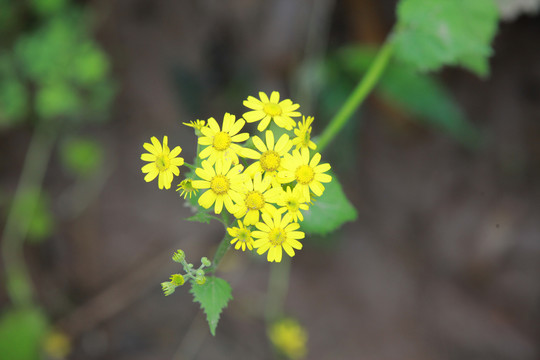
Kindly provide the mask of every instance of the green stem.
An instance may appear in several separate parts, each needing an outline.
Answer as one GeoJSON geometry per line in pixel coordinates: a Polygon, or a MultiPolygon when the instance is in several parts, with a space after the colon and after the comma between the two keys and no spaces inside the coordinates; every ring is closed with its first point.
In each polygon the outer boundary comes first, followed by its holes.
{"type": "Polygon", "coordinates": [[[45,126],[40,123],[35,129],[26,156],[18,184],[2,235],[2,252],[6,275],[6,286],[9,297],[15,306],[29,305],[32,301],[33,293],[32,282],[24,261],[23,250],[23,245],[28,232],[34,208],[24,208],[25,213],[21,214],[21,204],[24,200],[24,196],[30,191],[36,191],[36,197],[40,194],[43,180],[54,142],[55,136],[45,132],[45,126]]]}
{"type": "Polygon", "coordinates": [[[230,247],[230,242],[231,238],[227,232],[224,237],[221,241],[214,255],[214,257],[212,261],[212,265],[205,270],[206,273],[214,273],[219,265],[219,264],[226,253],[230,247]]]}
{"type": "Polygon", "coordinates": [[[317,142],[317,150],[321,153],[334,138],[347,122],[356,110],[362,103],[377,83],[380,77],[388,64],[393,52],[393,42],[388,39],[379,52],[368,70],[336,115],[332,119],[321,134],[317,142]]]}
{"type": "Polygon", "coordinates": [[[288,290],[291,259],[288,257],[284,257],[280,263],[272,264],[271,265],[267,296],[267,300],[265,312],[265,317],[268,324],[283,316],[283,305],[284,305],[288,290]]]}

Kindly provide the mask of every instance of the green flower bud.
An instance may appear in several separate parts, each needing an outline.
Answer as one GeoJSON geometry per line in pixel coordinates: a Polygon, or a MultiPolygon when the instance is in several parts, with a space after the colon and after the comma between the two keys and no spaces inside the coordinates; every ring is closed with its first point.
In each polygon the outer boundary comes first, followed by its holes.
{"type": "Polygon", "coordinates": [[[199,285],[203,285],[206,281],[206,277],[204,276],[198,276],[195,278],[195,282],[199,285]]]}
{"type": "Polygon", "coordinates": [[[212,266],[211,265],[211,261],[206,257],[202,257],[201,259],[201,263],[206,267],[212,266]]]}
{"type": "Polygon", "coordinates": [[[172,258],[174,262],[180,263],[184,261],[185,259],[185,254],[183,250],[179,249],[173,254],[172,258]]]}
{"type": "Polygon", "coordinates": [[[174,274],[170,276],[171,283],[172,283],[176,286],[181,286],[184,284],[185,280],[183,275],[179,274],[174,274]]]}
{"type": "Polygon", "coordinates": [[[169,282],[163,282],[162,284],[161,282],[162,290],[163,291],[165,296],[168,296],[174,293],[176,287],[173,283],[169,282]]]}
{"type": "Polygon", "coordinates": [[[196,277],[204,277],[205,273],[204,270],[203,270],[200,269],[196,271],[196,277]]]}

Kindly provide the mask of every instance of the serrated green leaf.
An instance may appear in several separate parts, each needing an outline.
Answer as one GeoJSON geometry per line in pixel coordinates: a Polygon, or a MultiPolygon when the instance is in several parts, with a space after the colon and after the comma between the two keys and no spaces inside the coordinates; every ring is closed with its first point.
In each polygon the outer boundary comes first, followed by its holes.
{"type": "Polygon", "coordinates": [[[208,213],[200,211],[194,215],[188,218],[185,219],[188,221],[204,223],[208,224],[213,218],[213,216],[208,213]]]}
{"type": "Polygon", "coordinates": [[[222,311],[227,305],[232,298],[231,294],[232,290],[229,284],[223,279],[216,277],[208,277],[205,284],[199,285],[192,282],[192,287],[190,292],[194,297],[194,301],[200,303],[201,307],[207,316],[207,319],[211,334],[215,337],[215,331],[222,311]]]}
{"type": "Polygon", "coordinates": [[[330,183],[324,184],[325,190],[322,196],[316,199],[313,205],[304,214],[304,221],[301,222],[301,229],[307,233],[318,234],[327,234],[337,229],[346,222],[353,221],[357,218],[357,212],[344,193],[342,187],[335,174],[329,173],[333,178],[330,183]]]}
{"type": "Polygon", "coordinates": [[[398,5],[397,14],[398,18],[397,31],[394,36],[395,56],[401,60],[413,66],[419,71],[431,71],[436,70],[445,65],[457,65],[462,66],[482,76],[486,76],[488,72],[488,57],[492,54],[491,43],[497,29],[498,12],[493,0],[402,0],[398,5]]]}
{"type": "Polygon", "coordinates": [[[38,308],[24,308],[22,309],[12,309],[3,313],[0,319],[0,354],[11,360],[35,360],[40,359],[40,348],[42,340],[46,333],[48,325],[48,322],[42,310],[38,308]]]}

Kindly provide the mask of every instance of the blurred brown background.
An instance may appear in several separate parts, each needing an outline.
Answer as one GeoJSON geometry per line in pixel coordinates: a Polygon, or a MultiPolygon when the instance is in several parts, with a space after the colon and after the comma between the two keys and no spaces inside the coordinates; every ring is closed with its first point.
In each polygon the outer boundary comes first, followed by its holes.
{"type": "MultiPolygon", "coordinates": [[[[169,257],[175,249],[182,247],[193,261],[212,254],[223,232],[218,224],[208,226],[183,220],[191,213],[174,191],[159,191],[155,183],[146,184],[140,171],[142,146],[150,137],[168,135],[171,146],[180,145],[187,160],[195,155],[195,135],[180,122],[221,116],[226,111],[240,116],[244,111],[242,101],[249,95],[277,90],[301,104],[304,113],[315,115],[314,134],[319,134],[327,120],[317,114],[316,97],[305,84],[311,61],[319,61],[346,44],[381,44],[395,20],[395,1],[272,0],[268,1],[99,0],[79,2],[95,12],[95,36],[108,55],[118,88],[108,123],[84,125],[81,133],[98,138],[105,148],[105,176],[80,207],[66,205],[65,192],[73,183],[53,156],[48,166],[43,186],[50,193],[55,225],[51,236],[38,245],[26,244],[24,253],[40,304],[54,324],[69,335],[73,343],[69,359],[274,359],[262,317],[270,264],[234,251],[228,255],[219,273],[232,284],[234,299],[223,314],[215,337],[210,336],[199,308],[185,288],[166,298],[158,285],[177,269],[169,257]]],[[[309,359],[538,359],[540,334],[540,80],[540,15],[522,14],[502,22],[494,43],[491,76],[484,81],[461,69],[446,69],[439,76],[470,120],[486,137],[485,146],[468,150],[446,134],[403,114],[375,95],[362,108],[350,129],[327,155],[360,217],[328,238],[308,238],[292,262],[290,289],[284,309],[309,330],[309,359]]],[[[0,132],[0,180],[5,198],[15,191],[32,128],[24,125],[0,132]]],[[[0,306],[9,307],[9,299],[2,288],[0,306]]]]}

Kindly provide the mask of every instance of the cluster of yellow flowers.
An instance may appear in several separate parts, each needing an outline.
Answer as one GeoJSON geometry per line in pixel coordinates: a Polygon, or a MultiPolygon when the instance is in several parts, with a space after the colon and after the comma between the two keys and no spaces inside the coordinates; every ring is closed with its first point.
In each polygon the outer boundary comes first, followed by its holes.
{"type": "MultiPolygon", "coordinates": [[[[207,210],[213,206],[215,214],[220,214],[224,208],[237,219],[238,227],[228,227],[228,232],[236,249],[256,249],[258,254],[267,253],[268,262],[281,262],[283,249],[291,258],[303,246],[299,240],[306,236],[302,231],[298,231],[303,217],[301,210],[308,210],[315,198],[321,196],[325,188],[323,184],[332,181],[331,175],[324,173],[331,169],[328,163],[321,164],[321,155],[316,152],[316,144],[311,141],[311,134],[313,117],[306,117],[296,110],[300,107],[289,99],[279,101],[280,95],[275,90],[269,98],[264,92],[259,92],[259,99],[249,96],[243,103],[249,110],[239,119],[228,113],[224,115],[221,127],[213,117],[205,121],[199,120],[184,124],[194,128],[201,149],[198,155],[202,162],[195,170],[197,177],[183,180],[178,188],[184,198],[204,189],[198,200],[199,205],[207,210]],[[265,136],[251,136],[246,132],[241,132],[246,123],[260,121],[256,129],[265,136]],[[272,121],[279,127],[286,131],[277,140],[273,130],[266,130],[272,121]],[[302,120],[293,120],[301,116],[302,120]]],[[[154,136],[150,143],[145,143],[144,147],[149,153],[142,154],[141,159],[150,162],[141,169],[146,174],[145,181],[149,182],[158,177],[159,189],[169,189],[174,176],[179,176],[179,166],[184,165],[184,159],[178,156],[182,149],[178,146],[170,150],[165,135],[162,146],[154,136]]]]}

